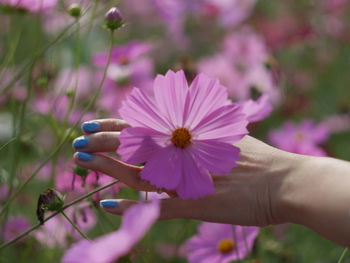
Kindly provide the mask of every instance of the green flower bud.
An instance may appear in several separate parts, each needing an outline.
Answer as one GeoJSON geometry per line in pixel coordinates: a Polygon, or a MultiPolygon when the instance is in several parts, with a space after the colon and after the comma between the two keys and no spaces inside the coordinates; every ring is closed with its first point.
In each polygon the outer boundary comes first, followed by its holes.
{"type": "Polygon", "coordinates": [[[79,18],[81,16],[82,12],[80,5],[76,3],[71,4],[68,8],[68,14],[73,17],[75,18],[79,18]]]}

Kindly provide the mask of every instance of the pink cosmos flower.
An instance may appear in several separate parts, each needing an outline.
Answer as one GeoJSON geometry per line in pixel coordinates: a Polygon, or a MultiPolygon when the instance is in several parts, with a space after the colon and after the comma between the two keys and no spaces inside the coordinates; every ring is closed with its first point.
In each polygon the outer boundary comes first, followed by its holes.
{"type": "Polygon", "coordinates": [[[326,152],[321,148],[317,145],[324,143],[328,138],[330,133],[329,129],[326,125],[322,124],[317,125],[311,120],[305,120],[299,124],[295,124],[291,122],[286,122],[280,129],[276,130],[270,132],[269,137],[269,141],[275,146],[283,150],[294,153],[301,154],[316,156],[327,156],[326,152]]]}
{"type": "Polygon", "coordinates": [[[204,74],[199,74],[189,87],[183,71],[174,72],[169,70],[165,76],[157,75],[153,85],[155,97],[154,101],[140,89],[135,88],[124,103],[119,114],[133,127],[124,129],[120,136],[121,145],[117,151],[125,162],[135,164],[146,163],[141,173],[141,178],[160,188],[171,190],[176,190],[179,196],[184,199],[192,198],[196,199],[215,192],[210,172],[217,174],[228,174],[239,159],[239,149],[231,144],[238,141],[248,133],[246,127],[248,123],[245,115],[238,104],[231,104],[227,97],[226,88],[220,85],[217,79],[210,78],[204,74]]]}
{"type": "Polygon", "coordinates": [[[115,262],[120,257],[128,253],[132,248],[146,233],[157,219],[159,215],[160,209],[159,202],[155,200],[149,203],[142,203],[131,207],[124,214],[121,226],[119,230],[100,237],[91,242],[86,240],[83,240],[75,244],[70,248],[67,251],[63,257],[62,263],[78,263],[82,262],[89,263],[106,263],[115,262]]]}
{"type": "MultiPolygon", "coordinates": [[[[119,46],[113,49],[111,60],[107,73],[107,77],[103,86],[98,103],[99,107],[118,116],[118,111],[121,105],[122,100],[130,93],[133,87],[141,87],[146,90],[150,89],[152,83],[153,71],[153,61],[147,56],[151,48],[149,44],[136,41],[132,41],[122,46],[119,46]]],[[[94,64],[101,69],[103,69],[107,61],[107,52],[102,52],[102,53],[95,55],[93,59],[94,64]]]]}
{"type": "Polygon", "coordinates": [[[222,49],[218,53],[200,60],[198,64],[199,71],[203,72],[213,77],[217,77],[228,89],[228,93],[232,99],[240,101],[244,100],[248,100],[252,97],[252,93],[256,91],[269,97],[268,101],[274,105],[279,103],[281,95],[271,70],[267,69],[266,64],[269,58],[269,54],[262,37],[257,34],[250,27],[245,27],[228,35],[225,39],[222,49]]]}
{"type": "Polygon", "coordinates": [[[30,224],[28,220],[25,218],[21,216],[15,216],[17,217],[9,218],[9,219],[6,224],[4,231],[4,240],[7,241],[11,240],[22,233],[30,228],[30,224]]]}
{"type": "Polygon", "coordinates": [[[12,7],[20,9],[24,9],[31,12],[40,12],[45,11],[52,8],[56,5],[57,1],[58,0],[0,0],[0,4],[8,5],[12,7]]]}
{"type": "Polygon", "coordinates": [[[250,99],[250,100],[240,102],[241,107],[242,105],[242,110],[246,115],[249,122],[255,122],[261,120],[265,118],[271,113],[273,108],[269,101],[269,97],[265,94],[261,95],[256,101],[250,99]]]}
{"type": "MultiPolygon", "coordinates": [[[[34,235],[37,241],[49,248],[59,247],[63,248],[67,245],[69,238],[73,238],[75,240],[80,240],[82,237],[73,227],[62,215],[59,215],[49,220],[39,229],[34,232],[34,235]]],[[[83,202],[69,208],[65,211],[68,217],[78,226],[80,230],[86,233],[89,230],[96,224],[96,217],[90,206],[89,202],[83,202]]]]}
{"type": "Polygon", "coordinates": [[[223,26],[232,27],[236,26],[244,20],[249,16],[255,4],[256,0],[202,0],[198,1],[198,12],[203,16],[207,18],[217,18],[219,22],[223,26]]]}
{"type": "Polygon", "coordinates": [[[235,226],[226,224],[210,223],[204,222],[199,225],[198,230],[198,234],[189,239],[184,245],[189,263],[227,263],[236,260],[240,260],[246,257],[251,251],[259,231],[259,227],[252,226],[248,227],[244,226],[235,226]]]}

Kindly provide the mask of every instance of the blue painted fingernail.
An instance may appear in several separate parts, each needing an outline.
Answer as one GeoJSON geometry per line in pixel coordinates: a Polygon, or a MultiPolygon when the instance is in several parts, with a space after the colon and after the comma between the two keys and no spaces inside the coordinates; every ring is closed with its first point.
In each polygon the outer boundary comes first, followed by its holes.
{"type": "Polygon", "coordinates": [[[72,144],[74,148],[79,149],[83,148],[87,146],[89,142],[89,139],[86,137],[78,137],[80,138],[76,138],[73,142],[73,144],[72,144]]]}
{"type": "Polygon", "coordinates": [[[89,161],[93,160],[94,156],[92,154],[81,152],[77,152],[76,154],[77,158],[81,161],[89,161]]]}
{"type": "Polygon", "coordinates": [[[115,200],[101,200],[100,202],[100,206],[103,208],[114,208],[118,206],[118,202],[115,200]]]}
{"type": "Polygon", "coordinates": [[[86,122],[82,124],[82,130],[87,133],[91,133],[96,132],[100,129],[100,124],[96,122],[86,122]]]}

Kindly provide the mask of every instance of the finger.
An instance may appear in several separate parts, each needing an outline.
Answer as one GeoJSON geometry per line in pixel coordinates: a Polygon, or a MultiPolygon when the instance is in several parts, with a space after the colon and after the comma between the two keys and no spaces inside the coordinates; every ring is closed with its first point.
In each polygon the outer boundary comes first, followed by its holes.
{"type": "MultiPolygon", "coordinates": [[[[161,208],[160,213],[159,220],[166,220],[178,218],[182,218],[195,219],[204,218],[203,213],[205,213],[205,209],[203,209],[203,199],[195,200],[185,200],[177,198],[171,198],[167,199],[160,199],[161,208]]],[[[127,209],[136,204],[141,203],[133,200],[115,199],[106,199],[100,201],[100,207],[106,211],[110,213],[118,215],[122,215],[127,209]]]]}
{"type": "Polygon", "coordinates": [[[140,172],[142,168],[130,165],[127,164],[108,156],[99,154],[93,154],[81,152],[76,152],[74,155],[74,159],[75,163],[79,166],[106,174],[119,180],[129,186],[138,190],[147,191],[156,191],[157,189],[146,181],[140,178],[140,172]]]}
{"type": "Polygon", "coordinates": [[[120,131],[125,128],[130,127],[124,120],[118,119],[96,119],[98,120],[93,120],[86,122],[84,122],[81,126],[82,131],[87,134],[103,131],[120,131]]]}
{"type": "Polygon", "coordinates": [[[77,150],[85,152],[115,152],[118,147],[119,147],[120,143],[118,138],[120,134],[120,132],[99,132],[84,136],[82,136],[77,138],[73,141],[72,146],[77,150]]]}

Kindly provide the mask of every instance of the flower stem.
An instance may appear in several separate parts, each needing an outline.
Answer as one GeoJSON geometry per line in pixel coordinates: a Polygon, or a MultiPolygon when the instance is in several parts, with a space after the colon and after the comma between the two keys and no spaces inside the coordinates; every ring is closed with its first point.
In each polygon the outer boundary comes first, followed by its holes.
{"type": "MultiPolygon", "coordinates": [[[[60,213],[69,207],[72,206],[88,197],[92,196],[92,195],[109,187],[119,182],[119,180],[116,180],[104,186],[97,188],[94,190],[78,198],[64,206],[61,210],[56,212],[52,214],[48,217],[44,219],[44,222],[46,222],[60,213]]],[[[7,242],[0,245],[0,250],[5,248],[15,243],[29,234],[41,226],[40,222],[34,226],[21,234],[13,239],[7,242]]]]}
{"type": "Polygon", "coordinates": [[[345,256],[347,253],[349,249],[350,248],[344,248],[344,249],[338,261],[336,262],[338,263],[342,263],[345,257],[345,256]]]}
{"type": "Polygon", "coordinates": [[[74,228],[76,230],[77,230],[82,237],[87,240],[90,240],[79,228],[67,215],[62,209],[61,213],[74,228]]]}
{"type": "Polygon", "coordinates": [[[86,106],[82,112],[78,119],[72,127],[68,130],[63,138],[58,144],[57,146],[40,165],[28,178],[18,189],[13,195],[8,198],[7,202],[3,206],[0,215],[1,216],[10,204],[18,195],[24,188],[39,172],[50,160],[52,158],[60,151],[63,146],[68,140],[73,132],[81,121],[86,112],[88,112],[95,103],[99,95],[103,85],[106,78],[108,68],[110,63],[113,47],[113,31],[109,31],[111,32],[110,39],[110,44],[108,57],[106,66],[105,67],[102,78],[96,91],[93,97],[86,106]]]}

